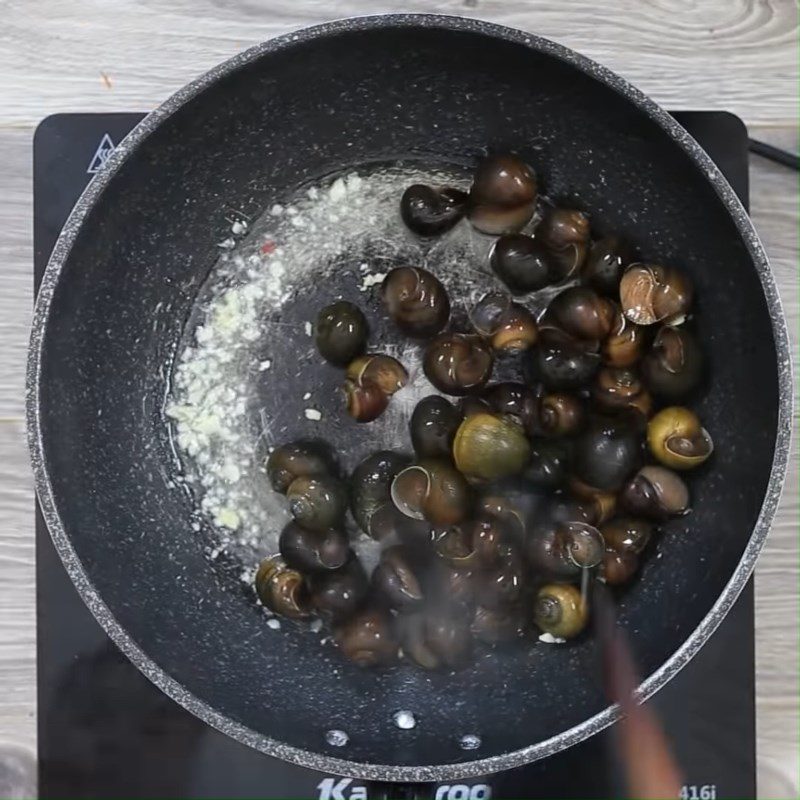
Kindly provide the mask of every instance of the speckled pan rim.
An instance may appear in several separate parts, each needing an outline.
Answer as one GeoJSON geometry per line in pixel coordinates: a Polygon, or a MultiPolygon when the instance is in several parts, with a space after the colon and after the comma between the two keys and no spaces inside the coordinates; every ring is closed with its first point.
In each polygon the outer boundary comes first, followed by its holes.
{"type": "Polygon", "coordinates": [[[50,307],[59,277],[82,223],[128,155],[168,117],[216,81],[264,55],[289,48],[297,44],[347,31],[365,31],[388,27],[421,27],[472,32],[529,47],[567,62],[621,94],[664,129],[703,172],[731,214],[759,275],[771,317],[779,370],[779,405],[774,458],[766,495],[755,527],[739,564],[714,606],[681,647],[639,686],[638,695],[642,701],[661,688],[687,664],[721,622],[745,586],[770,527],[782,492],[790,444],[793,395],[789,341],[780,298],[763,248],[747,214],[729,184],[701,147],[673,118],[633,86],[604,67],[556,43],[521,31],[473,19],[439,15],[398,14],[361,17],[336,21],[287,34],[251,48],[221,64],[174,94],[140,123],[115,150],[104,170],[94,178],[77,202],[56,243],[41,284],[35,308],[27,364],[26,405],[28,439],[37,493],[51,536],[70,577],[93,615],[111,638],[142,673],[179,704],[215,728],[237,740],[267,754],[318,771],[384,781],[424,781],[447,780],[483,775],[524,765],[563,750],[604,729],[620,717],[619,707],[612,706],[574,727],[537,744],[505,754],[461,763],[403,766],[355,762],[293,747],[265,736],[221,714],[181,686],[150,659],[119,624],[90,581],[64,529],[55,502],[45,461],[38,402],[40,389],[42,350],[50,307]]]}

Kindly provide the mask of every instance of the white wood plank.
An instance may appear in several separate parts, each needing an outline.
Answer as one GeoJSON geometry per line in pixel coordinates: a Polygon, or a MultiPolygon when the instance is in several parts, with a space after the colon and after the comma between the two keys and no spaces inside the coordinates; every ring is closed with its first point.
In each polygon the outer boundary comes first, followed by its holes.
{"type": "Polygon", "coordinates": [[[48,113],[65,110],[135,110],[154,107],[183,84],[246,47],[285,32],[333,18],[386,11],[431,12],[473,16],[519,28],[551,38],[588,55],[623,75],[668,108],[728,108],[751,124],[795,125],[797,117],[797,6],[793,0],[617,0],[601,3],[590,0],[411,0],[400,3],[342,0],[334,4],[317,0],[227,0],[141,0],[137,2],[98,0],[4,0],[0,5],[3,20],[0,35],[0,124],[31,124],[48,113]]]}

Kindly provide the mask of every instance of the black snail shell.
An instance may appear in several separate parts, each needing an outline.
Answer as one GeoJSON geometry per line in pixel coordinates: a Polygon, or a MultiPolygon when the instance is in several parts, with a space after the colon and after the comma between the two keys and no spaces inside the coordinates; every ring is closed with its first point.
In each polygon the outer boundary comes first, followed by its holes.
{"type": "Polygon", "coordinates": [[[464,216],[467,206],[468,194],[460,190],[448,187],[436,187],[420,184],[414,184],[406,189],[401,198],[400,208],[403,221],[410,230],[421,236],[432,236],[441,234],[452,228],[464,216]]]}
{"type": "Polygon", "coordinates": [[[582,272],[584,278],[593,289],[601,294],[618,297],[620,281],[625,268],[632,261],[632,249],[624,240],[614,234],[593,242],[582,272]]]}
{"type": "Polygon", "coordinates": [[[351,556],[351,552],[347,535],[342,531],[335,529],[316,531],[307,530],[295,522],[290,522],[284,527],[279,540],[279,549],[284,560],[289,567],[306,572],[334,570],[344,566],[351,556]]]}
{"type": "Polygon", "coordinates": [[[568,487],[570,492],[586,513],[590,524],[596,526],[610,519],[616,511],[617,501],[617,496],[614,492],[601,490],[588,485],[574,475],[568,479],[568,487]]]}
{"type": "Polygon", "coordinates": [[[689,507],[690,498],[688,488],[682,478],[676,473],[664,467],[652,465],[648,465],[639,470],[624,486],[620,494],[620,503],[625,510],[632,514],[658,521],[686,513],[689,507]]]}
{"type": "Polygon", "coordinates": [[[398,658],[399,645],[395,637],[391,620],[388,614],[380,610],[364,610],[338,627],[334,633],[334,639],[346,658],[361,667],[372,667],[390,664],[398,658]]]}
{"type": "Polygon", "coordinates": [[[453,445],[453,457],[456,468],[469,478],[485,481],[496,480],[519,473],[526,465],[530,456],[530,444],[521,425],[509,417],[486,413],[477,413],[464,419],[457,431],[453,445]]]}
{"type": "Polygon", "coordinates": [[[464,519],[471,509],[471,495],[469,487],[462,474],[448,462],[443,460],[427,460],[407,467],[396,475],[391,485],[391,497],[394,504],[404,515],[419,520],[424,519],[436,525],[449,525],[457,523],[464,519]]]}
{"type": "Polygon", "coordinates": [[[538,429],[539,419],[539,394],[535,389],[523,383],[513,382],[502,382],[488,386],[483,393],[483,397],[489,405],[490,409],[501,415],[512,418],[521,424],[527,433],[532,434],[538,429]]]}
{"type": "Polygon", "coordinates": [[[541,380],[549,390],[567,390],[581,388],[590,381],[601,365],[601,357],[597,343],[581,341],[560,330],[552,328],[544,328],[540,330],[538,347],[533,351],[530,360],[526,366],[532,378],[541,380]]]}
{"type": "Polygon", "coordinates": [[[255,588],[258,596],[264,606],[272,611],[285,617],[297,619],[306,618],[310,613],[310,604],[308,592],[302,575],[297,571],[288,567],[279,557],[272,557],[261,561],[255,577],[255,588]]]}
{"type": "Polygon", "coordinates": [[[707,460],[713,451],[713,443],[709,434],[701,425],[699,418],[689,409],[677,406],[673,406],[661,410],[648,422],[647,433],[648,445],[653,456],[665,466],[675,469],[683,470],[695,468],[707,460]]]}
{"type": "Polygon", "coordinates": [[[312,605],[319,615],[332,620],[339,620],[349,617],[360,607],[367,593],[368,587],[368,580],[362,565],[356,557],[352,556],[344,566],[337,570],[312,573],[308,578],[312,605]]]}
{"type": "Polygon", "coordinates": [[[571,336],[582,340],[597,341],[604,339],[612,331],[616,318],[616,308],[612,302],[587,287],[577,286],[565,290],[555,297],[549,304],[544,318],[546,322],[559,328],[571,336]]]}
{"type": "Polygon", "coordinates": [[[647,545],[653,533],[653,524],[645,520],[628,517],[618,517],[602,525],[600,530],[607,547],[619,553],[632,553],[636,555],[641,554],[647,545]]]}
{"type": "Polygon", "coordinates": [[[446,291],[441,283],[433,274],[422,268],[400,267],[392,270],[388,273],[381,286],[381,296],[390,317],[403,332],[410,336],[424,338],[434,335],[443,329],[449,317],[450,303],[446,291]]]}
{"type": "Polygon", "coordinates": [[[482,573],[481,579],[478,585],[477,598],[479,605],[489,608],[506,608],[521,600],[525,588],[528,569],[520,547],[511,540],[507,540],[498,546],[498,554],[495,565],[482,573]]]}
{"type": "Polygon", "coordinates": [[[289,501],[290,512],[298,523],[309,530],[322,531],[341,524],[348,504],[348,492],[345,484],[332,476],[327,475],[297,477],[289,486],[286,495],[289,501]]]}
{"type": "Polygon", "coordinates": [[[492,249],[490,257],[490,266],[499,279],[503,282],[512,294],[519,295],[533,292],[559,281],[561,270],[555,258],[539,239],[522,234],[507,234],[498,239],[492,249]]]}
{"type": "Polygon", "coordinates": [[[563,440],[539,438],[533,438],[530,442],[530,459],[520,476],[532,486],[544,490],[554,490],[560,487],[564,482],[568,473],[570,458],[570,444],[563,440]]]}
{"type": "Polygon", "coordinates": [[[392,451],[382,450],[368,456],[360,462],[353,472],[350,480],[351,492],[350,508],[356,522],[363,532],[375,538],[380,538],[373,524],[374,515],[384,506],[391,506],[390,485],[395,476],[411,462],[407,456],[392,451]]]}
{"type": "Polygon", "coordinates": [[[524,307],[512,301],[509,296],[496,292],[489,292],[470,310],[470,319],[476,332],[488,340],[495,351],[510,352],[529,349],[537,342],[538,330],[534,315],[524,307]]]}
{"type": "Polygon", "coordinates": [[[576,275],[584,263],[589,248],[590,230],[588,216],[577,210],[550,207],[546,210],[535,230],[535,235],[550,251],[558,267],[557,280],[566,280],[576,275]]]}
{"type": "Polygon", "coordinates": [[[588,618],[588,606],[582,597],[579,589],[571,584],[550,584],[541,587],[537,593],[534,603],[533,615],[535,624],[544,632],[556,637],[567,639],[575,637],[585,628],[588,618]]]}
{"type": "Polygon", "coordinates": [[[281,494],[285,494],[291,484],[297,477],[306,476],[321,476],[326,475],[334,471],[335,467],[327,449],[319,443],[298,441],[285,444],[275,449],[267,460],[266,467],[268,478],[273,489],[281,494]]]}
{"type": "Polygon", "coordinates": [[[446,399],[438,395],[429,395],[418,402],[412,414],[409,426],[411,439],[414,450],[419,458],[450,458],[452,442],[461,420],[461,413],[446,399]]]}
{"type": "Polygon", "coordinates": [[[483,233],[495,235],[519,231],[532,218],[537,198],[537,182],[534,170],[517,156],[509,154],[486,157],[479,165],[475,172],[470,193],[470,206],[468,217],[473,226],[483,233]]]}
{"type": "Polygon", "coordinates": [[[626,417],[615,418],[597,417],[590,421],[585,430],[578,437],[575,443],[573,468],[576,476],[590,487],[612,492],[619,490],[628,477],[640,466],[642,458],[642,442],[635,425],[626,417]]]}
{"type": "Polygon", "coordinates": [[[371,580],[375,593],[392,608],[399,609],[405,609],[420,605],[424,599],[422,586],[408,553],[402,545],[397,545],[388,548],[382,552],[380,560],[373,572],[371,580]]]}
{"type": "Polygon", "coordinates": [[[323,308],[318,314],[315,326],[315,341],[320,354],[328,361],[337,366],[345,366],[364,351],[368,334],[368,327],[366,319],[358,307],[347,301],[337,301],[323,308]]]}
{"type": "MultiPolygon", "coordinates": [[[[586,511],[581,505],[573,501],[558,496],[549,500],[533,517],[526,529],[525,551],[530,564],[536,572],[555,578],[570,578],[579,574],[581,567],[570,555],[568,551],[577,551],[579,545],[587,545],[583,548],[588,551],[591,541],[601,541],[599,531],[595,536],[586,511]]],[[[577,557],[583,561],[588,561],[588,555],[577,557]]]]}
{"type": "Polygon", "coordinates": [[[637,263],[629,266],[623,274],[620,284],[620,300],[623,311],[629,320],[640,325],[650,325],[662,321],[667,324],[680,324],[684,319],[690,307],[693,294],[693,287],[689,277],[677,269],[658,265],[637,263]]]}
{"type": "Polygon", "coordinates": [[[642,373],[647,384],[653,393],[662,398],[672,401],[681,400],[692,392],[702,379],[704,362],[703,354],[694,336],[687,329],[664,325],[657,333],[651,349],[642,362],[642,373]]]}
{"type": "Polygon", "coordinates": [[[447,333],[439,336],[431,342],[426,349],[423,360],[423,368],[426,376],[435,387],[444,393],[457,396],[480,391],[490,378],[494,359],[490,348],[480,336],[456,333],[447,333]]]}

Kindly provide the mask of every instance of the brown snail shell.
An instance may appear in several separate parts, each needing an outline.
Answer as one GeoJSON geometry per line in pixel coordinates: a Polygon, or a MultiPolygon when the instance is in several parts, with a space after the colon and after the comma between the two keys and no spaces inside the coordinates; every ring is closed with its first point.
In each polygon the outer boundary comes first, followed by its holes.
{"type": "Polygon", "coordinates": [[[692,283],[684,273],[676,269],[657,265],[636,263],[629,266],[622,277],[620,285],[620,298],[623,311],[629,320],[640,325],[650,325],[662,321],[669,324],[680,324],[686,316],[692,301],[693,291],[692,283]]]}
{"type": "Polygon", "coordinates": [[[690,497],[688,488],[682,478],[676,473],[664,467],[652,465],[648,465],[639,470],[625,485],[620,494],[620,502],[624,509],[634,515],[658,521],[674,516],[685,514],[689,508],[690,497]]]}
{"type": "Polygon", "coordinates": [[[651,395],[635,372],[627,368],[605,367],[597,373],[592,389],[592,397],[597,407],[611,413],[630,409],[636,411],[646,418],[651,415],[653,403],[651,395]]]}
{"type": "Polygon", "coordinates": [[[381,296],[390,317],[401,330],[409,336],[425,338],[434,335],[443,329],[449,317],[450,303],[446,291],[440,281],[430,272],[422,268],[400,267],[392,270],[388,273],[381,286],[381,296]]]}
{"type": "Polygon", "coordinates": [[[620,553],[625,553],[629,552],[638,555],[642,553],[653,535],[653,524],[645,520],[628,517],[618,517],[602,525],[600,530],[608,548],[620,553]]]}
{"type": "Polygon", "coordinates": [[[382,354],[367,354],[356,359],[347,366],[346,377],[358,384],[370,383],[378,386],[384,394],[391,396],[407,384],[409,377],[407,371],[400,361],[390,356],[382,354]]]}
{"type": "Polygon", "coordinates": [[[428,460],[412,465],[399,472],[392,482],[390,491],[393,503],[406,516],[419,520],[424,519],[436,525],[450,525],[458,523],[466,517],[471,507],[471,499],[469,487],[462,474],[445,461],[428,460]]]}
{"type": "Polygon", "coordinates": [[[584,419],[584,408],[581,399],[576,395],[564,392],[551,392],[543,396],[540,401],[539,414],[539,425],[541,430],[545,435],[556,436],[565,436],[577,433],[582,426],[584,419]]]}
{"type": "Polygon", "coordinates": [[[661,398],[674,401],[684,398],[694,390],[702,379],[704,362],[703,354],[694,336],[687,329],[664,325],[657,333],[651,349],[642,362],[642,373],[650,389],[661,398]]]}
{"type": "Polygon", "coordinates": [[[536,343],[538,336],[537,324],[534,315],[522,306],[512,301],[507,295],[492,292],[485,295],[473,308],[470,313],[470,319],[477,333],[489,340],[494,350],[512,352],[528,349],[536,343]]]}
{"type": "Polygon", "coordinates": [[[427,346],[423,361],[423,369],[430,382],[438,389],[447,394],[459,396],[473,392],[480,391],[490,378],[494,360],[491,350],[480,336],[455,333],[441,334],[427,346]]]}
{"type": "Polygon", "coordinates": [[[537,198],[537,181],[533,169],[517,156],[510,154],[486,157],[477,167],[470,192],[470,207],[468,217],[473,226],[483,233],[495,235],[519,231],[532,218],[537,198]]]}
{"type": "Polygon", "coordinates": [[[306,476],[320,476],[330,474],[336,469],[328,452],[320,443],[312,442],[296,441],[282,445],[274,450],[267,459],[266,466],[267,474],[273,489],[281,494],[285,494],[291,484],[297,477],[306,476]]]}
{"type": "Polygon", "coordinates": [[[299,619],[309,616],[310,612],[310,605],[308,591],[302,575],[298,571],[288,568],[280,557],[275,556],[263,560],[259,566],[255,578],[255,587],[259,598],[265,607],[280,615],[290,618],[299,619]]]}
{"type": "Polygon", "coordinates": [[[334,631],[334,639],[346,658],[361,667],[372,667],[390,664],[397,659],[399,646],[394,634],[389,616],[380,610],[365,610],[341,625],[334,631]]]}
{"type": "Polygon", "coordinates": [[[551,251],[559,267],[559,280],[567,280],[580,270],[586,258],[589,249],[590,229],[588,217],[578,210],[557,208],[548,208],[535,229],[535,236],[551,251]]]}
{"type": "Polygon", "coordinates": [[[611,367],[625,368],[634,366],[643,356],[647,341],[646,331],[647,329],[628,320],[622,312],[618,310],[611,332],[602,344],[601,351],[604,363],[611,367]]]}
{"type": "Polygon", "coordinates": [[[279,540],[279,548],[284,560],[289,567],[306,572],[333,570],[344,566],[351,556],[351,552],[348,539],[345,533],[336,529],[317,531],[305,529],[295,522],[290,522],[284,527],[279,540]]]}
{"type": "Polygon", "coordinates": [[[575,338],[588,341],[598,341],[607,337],[612,330],[615,322],[616,308],[612,302],[587,287],[576,286],[565,290],[552,299],[548,306],[545,317],[546,324],[555,326],[575,338]]]}
{"type": "Polygon", "coordinates": [[[388,406],[389,396],[382,390],[378,384],[368,381],[357,381],[347,378],[342,387],[347,412],[356,422],[369,422],[374,420],[384,412],[388,406]]]}
{"type": "Polygon", "coordinates": [[[368,327],[366,319],[360,309],[348,301],[340,300],[325,307],[318,314],[315,326],[315,341],[320,354],[328,361],[337,366],[344,366],[365,350],[368,333],[368,327]]]}

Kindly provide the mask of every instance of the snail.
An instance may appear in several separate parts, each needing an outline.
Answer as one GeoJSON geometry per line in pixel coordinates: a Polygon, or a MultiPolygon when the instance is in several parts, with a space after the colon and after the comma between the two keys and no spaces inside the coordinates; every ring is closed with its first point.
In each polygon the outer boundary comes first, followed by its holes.
{"type": "Polygon", "coordinates": [[[590,230],[588,216],[577,210],[551,207],[546,210],[535,230],[535,235],[551,253],[558,266],[558,281],[568,280],[578,272],[584,263],[589,248],[590,230]]]}
{"type": "Polygon", "coordinates": [[[411,608],[420,605],[424,599],[421,583],[405,549],[402,545],[395,545],[383,551],[378,564],[373,571],[371,579],[372,586],[376,594],[392,608],[399,609],[411,608]]]}
{"type": "Polygon", "coordinates": [[[605,553],[604,558],[599,570],[600,577],[609,585],[615,586],[629,583],[639,569],[639,557],[634,553],[629,551],[621,552],[608,548],[605,553]]]}
{"type": "Polygon", "coordinates": [[[632,261],[632,251],[629,245],[622,239],[614,234],[595,241],[592,245],[582,271],[582,275],[592,289],[601,294],[618,297],[620,282],[624,269],[632,261]]]}
{"type": "Polygon", "coordinates": [[[266,470],[272,489],[284,495],[293,481],[298,477],[324,476],[335,472],[335,466],[327,448],[316,442],[297,441],[285,444],[275,449],[266,461],[266,470]]]}
{"type": "Polygon", "coordinates": [[[474,175],[470,196],[469,220],[476,229],[487,234],[495,235],[519,231],[532,218],[537,198],[537,180],[533,169],[515,154],[487,156],[478,166],[474,175]]]}
{"type": "Polygon", "coordinates": [[[584,410],[582,401],[576,395],[564,392],[551,392],[544,395],[540,400],[538,418],[540,430],[546,435],[553,436],[563,436],[575,434],[580,430],[584,420],[584,410]]]}
{"type": "Polygon", "coordinates": [[[632,514],[656,521],[664,520],[670,517],[685,514],[689,508],[689,490],[682,478],[671,470],[661,466],[649,465],[639,470],[623,487],[620,493],[620,503],[625,510],[632,514]]]}
{"type": "Polygon", "coordinates": [[[687,329],[670,326],[664,326],[657,332],[651,350],[642,361],[642,374],[648,386],[655,395],[670,401],[681,400],[692,392],[702,380],[704,363],[703,354],[694,336],[687,329]]]}
{"type": "Polygon", "coordinates": [[[434,335],[443,329],[449,317],[450,303],[446,291],[440,281],[430,272],[422,268],[400,267],[392,270],[387,274],[381,286],[381,297],[389,315],[400,330],[412,337],[426,338],[434,335]]]}
{"type": "Polygon", "coordinates": [[[635,372],[627,368],[609,367],[604,367],[596,375],[591,391],[595,406],[603,411],[611,413],[627,410],[635,410],[646,418],[651,415],[653,402],[651,395],[635,372]]]}
{"type": "Polygon", "coordinates": [[[532,355],[525,366],[531,378],[541,380],[549,390],[569,390],[581,388],[589,382],[601,365],[601,357],[598,343],[581,341],[556,328],[541,328],[539,334],[539,346],[532,351],[532,355]]]}
{"type": "Polygon", "coordinates": [[[382,354],[367,354],[351,361],[346,370],[346,377],[358,385],[369,383],[375,384],[386,396],[391,396],[405,386],[408,382],[409,377],[407,371],[400,361],[390,356],[382,354]]]}
{"type": "Polygon", "coordinates": [[[492,646],[513,641],[524,635],[526,627],[523,605],[519,603],[505,608],[488,608],[484,606],[476,606],[471,625],[471,631],[475,639],[483,643],[492,646]]]}
{"type": "Polygon", "coordinates": [[[536,343],[538,336],[536,320],[532,313],[522,306],[512,301],[507,295],[492,292],[485,295],[473,308],[470,313],[470,319],[477,333],[484,337],[490,342],[493,349],[500,352],[509,352],[525,350],[531,347],[536,343]]]}
{"type": "Polygon", "coordinates": [[[585,628],[588,620],[588,608],[578,589],[570,584],[549,584],[540,588],[534,601],[533,616],[535,624],[544,632],[556,637],[567,639],[574,638],[585,628]]]}
{"type": "Polygon", "coordinates": [[[391,485],[390,493],[395,506],[406,516],[419,520],[424,519],[434,524],[445,525],[458,523],[466,517],[471,507],[471,497],[469,487],[461,473],[443,460],[427,460],[405,468],[396,475],[391,485]]]}
{"type": "Polygon", "coordinates": [[[310,616],[310,605],[308,593],[303,577],[298,571],[291,569],[278,557],[272,557],[263,560],[259,566],[255,578],[255,588],[258,596],[264,606],[274,612],[289,618],[300,619],[310,616]]]}
{"type": "Polygon", "coordinates": [[[574,448],[574,460],[573,465],[575,476],[591,487],[614,493],[621,488],[627,478],[639,468],[642,458],[642,443],[635,427],[627,417],[617,418],[595,417],[577,438],[574,448]]]}
{"type": "Polygon", "coordinates": [[[552,299],[547,308],[544,319],[545,323],[556,327],[575,338],[586,341],[598,341],[604,339],[612,331],[616,315],[616,308],[612,302],[587,287],[575,286],[562,292],[552,299]]]}
{"type": "Polygon", "coordinates": [[[320,531],[307,530],[295,522],[289,522],[282,531],[279,540],[279,549],[286,564],[293,569],[308,572],[338,569],[346,564],[351,555],[348,538],[341,530],[331,529],[320,531]]]}
{"type": "Polygon", "coordinates": [[[413,661],[424,668],[431,670],[443,668],[450,669],[459,669],[468,665],[472,652],[472,638],[468,624],[461,615],[445,607],[441,607],[414,614],[403,615],[397,620],[404,654],[413,661]]]}
{"type": "Polygon", "coordinates": [[[570,458],[570,444],[564,440],[555,440],[535,437],[530,440],[530,458],[528,463],[521,474],[522,479],[534,487],[545,490],[554,490],[560,487],[564,482],[568,473],[570,458]]]}
{"type": "Polygon", "coordinates": [[[378,610],[364,610],[336,628],[334,632],[334,639],[346,658],[361,667],[372,667],[389,664],[397,660],[399,647],[393,631],[390,617],[385,612],[378,610]]]}
{"type": "Polygon", "coordinates": [[[561,267],[557,260],[538,238],[518,233],[512,233],[500,237],[493,246],[490,256],[490,267],[512,294],[519,295],[536,291],[559,281],[562,271],[561,267]]]}
{"type": "Polygon", "coordinates": [[[453,444],[453,457],[456,468],[469,478],[487,481],[495,480],[513,475],[522,471],[530,457],[530,445],[522,427],[511,418],[489,413],[477,413],[464,419],[457,431],[453,444]]]}
{"type": "Polygon", "coordinates": [[[600,529],[607,547],[619,553],[631,553],[638,556],[642,553],[651,538],[653,531],[653,525],[649,521],[628,517],[618,517],[604,524],[600,529]]]}
{"type": "Polygon", "coordinates": [[[538,430],[539,422],[540,399],[538,391],[524,383],[512,382],[502,382],[488,386],[483,393],[483,398],[489,406],[480,409],[484,411],[493,411],[503,416],[512,418],[520,424],[528,434],[532,434],[538,430]]]}
{"type": "Polygon", "coordinates": [[[341,300],[328,305],[319,312],[314,328],[316,345],[323,358],[337,366],[345,366],[364,351],[368,334],[368,325],[363,313],[354,304],[341,300]]]}
{"type": "Polygon", "coordinates": [[[342,392],[347,413],[356,421],[362,423],[371,422],[381,415],[388,408],[389,397],[378,384],[370,381],[347,378],[342,385],[342,392]]]}
{"type": "Polygon", "coordinates": [[[490,348],[479,336],[456,333],[447,333],[439,336],[429,343],[423,358],[423,369],[427,377],[436,388],[445,393],[458,396],[481,390],[491,376],[494,359],[490,348]]]}
{"type": "Polygon", "coordinates": [[[400,204],[401,217],[408,228],[413,232],[421,236],[433,236],[441,234],[454,227],[466,212],[468,196],[465,192],[451,187],[433,187],[421,184],[414,184],[404,191],[400,204]]]}
{"type": "Polygon", "coordinates": [[[568,482],[569,489],[572,495],[579,503],[581,507],[586,513],[588,520],[592,525],[596,526],[609,519],[615,513],[617,505],[617,496],[614,492],[600,490],[590,486],[574,476],[571,476],[568,482]]]}
{"type": "Polygon", "coordinates": [[[299,476],[289,486],[286,494],[289,504],[291,514],[300,525],[310,530],[321,531],[341,525],[348,503],[348,494],[346,486],[339,480],[329,475],[299,476]]]}
{"type": "Polygon", "coordinates": [[[389,532],[378,525],[381,520],[380,515],[376,517],[376,513],[384,507],[393,508],[390,495],[390,485],[395,476],[411,462],[407,456],[392,451],[380,450],[368,456],[360,462],[353,472],[350,481],[350,506],[353,517],[361,530],[372,538],[381,539],[389,532]]]}
{"type": "Polygon", "coordinates": [[[446,399],[438,395],[429,395],[418,402],[413,411],[409,425],[412,444],[418,458],[450,458],[452,442],[462,418],[461,413],[446,399]]]}
{"type": "Polygon", "coordinates": [[[623,311],[628,319],[636,324],[649,325],[662,321],[667,324],[680,324],[686,316],[692,300],[693,288],[688,276],[676,269],[657,265],[636,263],[629,266],[623,274],[620,284],[620,299],[623,311]]]}
{"type": "Polygon", "coordinates": [[[311,573],[307,578],[311,595],[311,604],[319,615],[334,621],[345,619],[353,614],[361,605],[367,593],[368,580],[360,561],[353,555],[341,569],[311,573]]]}
{"type": "Polygon", "coordinates": [[[649,421],[647,429],[647,439],[650,450],[654,457],[665,466],[680,470],[692,469],[707,460],[713,451],[713,442],[707,431],[702,427],[699,418],[691,411],[683,407],[671,406],[660,411],[649,421]]]}
{"type": "Polygon", "coordinates": [[[624,368],[634,366],[643,356],[647,341],[646,328],[629,321],[619,309],[615,309],[616,315],[611,331],[601,346],[601,351],[603,362],[610,367],[624,368]]]}

